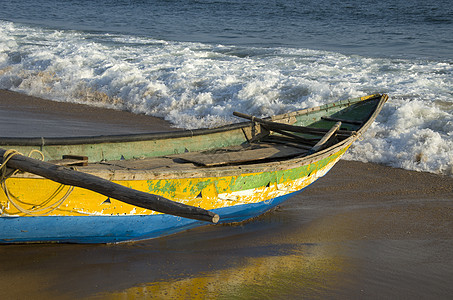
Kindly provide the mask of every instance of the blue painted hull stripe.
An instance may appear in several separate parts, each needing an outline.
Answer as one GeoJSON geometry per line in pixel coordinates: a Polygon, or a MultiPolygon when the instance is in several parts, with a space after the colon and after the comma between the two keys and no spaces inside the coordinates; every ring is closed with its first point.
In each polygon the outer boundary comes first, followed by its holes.
{"type": "MultiPolygon", "coordinates": [[[[110,243],[150,239],[175,233],[209,224],[205,222],[164,214],[146,215],[129,216],[125,215],[111,216],[47,216],[25,217],[0,217],[0,243],[48,242],[81,243],[110,243]]],[[[260,215],[290,198],[303,190],[297,192],[278,197],[270,201],[266,201],[254,204],[237,205],[213,210],[220,216],[221,223],[240,222],[260,215]]]]}

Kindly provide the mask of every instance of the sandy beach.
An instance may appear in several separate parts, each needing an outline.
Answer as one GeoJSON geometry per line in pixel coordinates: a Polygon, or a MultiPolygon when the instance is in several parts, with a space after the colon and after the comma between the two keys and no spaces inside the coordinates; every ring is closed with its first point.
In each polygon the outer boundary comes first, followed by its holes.
{"type": "MultiPolygon", "coordinates": [[[[0,247],[0,295],[4,299],[44,298],[55,297],[61,299],[86,298],[109,299],[143,297],[187,299],[193,296],[200,298],[270,299],[305,298],[428,299],[449,299],[453,291],[453,178],[427,173],[408,171],[375,164],[341,160],[327,175],[276,210],[250,222],[235,226],[209,226],[163,238],[130,244],[105,245],[5,245],[0,247]]],[[[45,100],[0,89],[0,113],[1,135],[6,137],[63,136],[119,134],[174,130],[169,123],[157,118],[125,112],[45,100]]]]}
{"type": "Polygon", "coordinates": [[[0,90],[0,122],[2,126],[2,132],[0,136],[9,137],[51,137],[74,136],[107,135],[135,133],[156,132],[175,130],[169,123],[161,119],[148,116],[110,109],[100,108],[85,105],[52,101],[43,99],[5,90],[0,90]]]}

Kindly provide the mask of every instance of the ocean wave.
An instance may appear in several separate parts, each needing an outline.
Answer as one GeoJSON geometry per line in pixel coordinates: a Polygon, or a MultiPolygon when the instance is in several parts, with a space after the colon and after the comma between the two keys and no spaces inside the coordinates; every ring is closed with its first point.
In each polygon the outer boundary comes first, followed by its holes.
{"type": "Polygon", "coordinates": [[[346,155],[347,159],[375,162],[403,168],[449,175],[453,174],[452,136],[453,132],[453,70],[451,61],[383,58],[375,58],[299,48],[264,48],[167,41],[135,36],[45,29],[0,21],[0,88],[13,90],[57,101],[66,101],[130,111],[164,118],[179,127],[188,128],[211,127],[238,121],[231,114],[236,110],[259,116],[264,116],[326,103],[331,101],[380,92],[390,94],[390,100],[375,123],[366,134],[346,155]]]}

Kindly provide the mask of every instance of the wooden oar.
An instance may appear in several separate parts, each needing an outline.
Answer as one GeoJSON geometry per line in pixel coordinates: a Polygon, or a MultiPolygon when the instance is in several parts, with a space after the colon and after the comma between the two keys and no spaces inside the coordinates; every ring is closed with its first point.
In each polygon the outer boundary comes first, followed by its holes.
{"type": "MultiPolygon", "coordinates": [[[[192,219],[216,223],[220,220],[218,215],[204,209],[175,202],[160,196],[139,191],[117,184],[105,179],[89,174],[73,170],[65,167],[52,164],[27,157],[22,155],[16,154],[7,163],[7,167],[38,175],[62,184],[84,188],[132,205],[164,213],[192,219]]],[[[0,148],[0,156],[3,162],[3,156],[6,150],[0,148]]]]}
{"type": "Polygon", "coordinates": [[[318,143],[311,148],[308,153],[309,155],[314,153],[318,151],[324,147],[332,137],[339,129],[340,128],[342,123],[341,122],[337,122],[321,139],[318,143]]]}

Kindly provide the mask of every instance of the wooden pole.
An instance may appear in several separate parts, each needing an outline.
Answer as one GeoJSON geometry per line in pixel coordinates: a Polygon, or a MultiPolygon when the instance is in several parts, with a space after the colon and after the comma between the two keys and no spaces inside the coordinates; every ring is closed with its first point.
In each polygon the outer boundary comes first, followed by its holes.
{"type": "Polygon", "coordinates": [[[321,139],[320,141],[309,150],[308,154],[312,154],[318,151],[322,148],[323,148],[326,143],[328,142],[335,132],[337,132],[341,126],[342,123],[341,122],[337,122],[321,139]]]}
{"type": "MultiPolygon", "coordinates": [[[[322,135],[329,131],[329,129],[318,128],[299,126],[292,125],[281,123],[265,120],[257,117],[242,113],[237,112],[233,112],[233,115],[239,117],[243,118],[265,125],[267,129],[274,130],[274,129],[300,133],[315,134],[322,135]]],[[[345,130],[337,130],[337,134],[343,134],[350,135],[354,133],[353,131],[345,130]]]]}
{"type": "MultiPolygon", "coordinates": [[[[160,196],[139,191],[117,184],[105,179],[89,174],[73,170],[65,167],[52,164],[27,157],[22,155],[16,154],[7,163],[7,167],[38,175],[62,184],[84,188],[132,205],[164,213],[192,219],[206,221],[216,223],[219,221],[219,216],[212,212],[196,207],[187,205],[177,202],[175,202],[160,196]]],[[[0,157],[3,157],[6,150],[0,148],[0,157]]]]}

